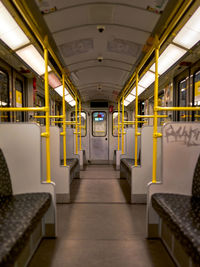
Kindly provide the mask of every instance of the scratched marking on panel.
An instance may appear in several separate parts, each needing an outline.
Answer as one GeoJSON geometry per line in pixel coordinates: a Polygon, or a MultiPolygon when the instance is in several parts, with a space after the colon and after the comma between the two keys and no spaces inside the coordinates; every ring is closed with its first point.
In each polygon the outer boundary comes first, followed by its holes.
{"type": "Polygon", "coordinates": [[[174,142],[180,142],[187,146],[200,146],[200,127],[196,125],[175,125],[171,124],[165,127],[165,135],[164,135],[167,139],[167,143],[174,142]]]}

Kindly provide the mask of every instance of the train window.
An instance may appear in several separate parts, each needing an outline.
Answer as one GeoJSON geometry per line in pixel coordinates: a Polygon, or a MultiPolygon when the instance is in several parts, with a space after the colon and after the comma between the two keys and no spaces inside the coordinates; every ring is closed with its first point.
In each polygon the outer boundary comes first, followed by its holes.
{"type": "MultiPolygon", "coordinates": [[[[194,78],[194,106],[196,106],[200,107],[200,71],[199,71],[195,73],[194,78]]],[[[198,112],[195,112],[194,119],[195,117],[195,121],[200,121],[200,111],[196,111],[198,112]]]]}
{"type": "MultiPolygon", "coordinates": [[[[23,82],[21,80],[17,79],[15,81],[15,89],[16,103],[16,107],[23,107],[23,82]]],[[[24,112],[16,112],[16,121],[19,122],[24,121],[24,112]]]]}
{"type": "MultiPolygon", "coordinates": [[[[119,136],[118,135],[118,112],[116,111],[114,111],[112,115],[112,135],[115,137],[119,136]]],[[[124,121],[128,121],[128,114],[125,110],[124,115],[124,121]]],[[[122,119],[122,112],[120,112],[120,123],[122,119]]],[[[128,126],[129,125],[124,125],[124,128],[127,128],[128,126]]]]}
{"type": "MultiPolygon", "coordinates": [[[[59,102],[55,102],[55,114],[56,116],[60,116],[62,114],[61,109],[62,111],[62,107],[59,102]]],[[[60,122],[63,120],[60,118],[55,118],[55,121],[60,121],[60,122]]],[[[56,124],[58,127],[62,127],[62,124],[60,123],[56,123],[56,124]]]]}
{"type": "MultiPolygon", "coordinates": [[[[36,107],[44,107],[45,105],[45,101],[44,97],[38,94],[37,93],[35,101],[36,105],[36,107]]],[[[38,118],[36,119],[37,123],[39,123],[41,125],[45,125],[45,119],[43,118],[38,118]]],[[[46,114],[43,112],[36,112],[36,114],[37,116],[44,115],[46,114]]]]}
{"type": "MultiPolygon", "coordinates": [[[[6,72],[0,71],[0,107],[9,107],[9,81],[8,74],[6,72]]],[[[5,122],[10,121],[9,113],[7,112],[1,112],[0,118],[0,122],[5,122]]]]}
{"type": "MultiPolygon", "coordinates": [[[[179,107],[186,107],[187,105],[187,80],[185,79],[181,81],[178,86],[179,100],[179,107]]],[[[186,121],[186,112],[184,111],[180,111],[179,116],[180,121],[186,121]]]]}
{"type": "Polygon", "coordinates": [[[96,137],[105,137],[107,134],[107,116],[106,112],[101,111],[97,111],[92,113],[92,135],[96,137]]]}
{"type": "MultiPolygon", "coordinates": [[[[81,136],[84,137],[87,135],[87,116],[86,112],[82,111],[81,114],[81,136]]],[[[73,112],[75,111],[71,112],[71,121],[75,121],[75,112],[73,112]]],[[[72,124],[71,128],[75,128],[77,126],[73,125],[72,124]]],[[[78,115],[78,122],[79,120],[79,113],[78,115]]]]}

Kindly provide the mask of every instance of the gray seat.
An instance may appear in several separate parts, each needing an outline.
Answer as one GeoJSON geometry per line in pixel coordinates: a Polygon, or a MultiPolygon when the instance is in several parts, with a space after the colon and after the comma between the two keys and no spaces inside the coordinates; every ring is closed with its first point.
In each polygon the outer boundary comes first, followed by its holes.
{"type": "Polygon", "coordinates": [[[196,166],[193,179],[192,192],[192,196],[183,195],[177,194],[157,193],[152,196],[152,205],[153,207],[159,215],[165,222],[182,245],[185,251],[192,259],[194,263],[200,265],[200,155],[199,157],[196,166]]]}
{"type": "Polygon", "coordinates": [[[25,246],[31,234],[50,206],[51,202],[51,195],[48,193],[33,193],[14,195],[12,193],[12,189],[9,171],[3,154],[0,148],[0,245],[0,266],[9,266],[13,265],[18,256],[25,246]]]}

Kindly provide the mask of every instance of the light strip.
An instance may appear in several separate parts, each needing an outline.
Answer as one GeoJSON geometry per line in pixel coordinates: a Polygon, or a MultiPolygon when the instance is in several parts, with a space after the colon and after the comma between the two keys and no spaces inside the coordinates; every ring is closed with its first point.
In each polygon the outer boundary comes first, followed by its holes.
{"type": "Polygon", "coordinates": [[[76,103],[75,100],[71,100],[73,101],[68,102],[70,106],[71,105],[72,107],[75,106],[76,103]]]}
{"type": "Polygon", "coordinates": [[[131,103],[129,101],[125,100],[124,101],[124,106],[127,106],[131,103]]]}
{"type": "Polygon", "coordinates": [[[68,93],[65,97],[65,101],[69,102],[72,101],[73,101],[73,99],[71,95],[69,94],[68,93]]]}
{"type": "Polygon", "coordinates": [[[4,43],[6,43],[10,48],[14,50],[27,44],[30,42],[26,35],[24,33],[18,25],[14,19],[8,11],[0,1],[0,39],[2,39],[4,43]]]}
{"type": "MultiPolygon", "coordinates": [[[[142,87],[146,88],[148,87],[154,82],[155,78],[155,74],[149,71],[148,70],[139,82],[139,85],[142,87]]],[[[139,96],[139,93],[138,94],[139,96]]]]}
{"type": "MultiPolygon", "coordinates": [[[[146,89],[144,87],[138,85],[138,96],[146,89]]],[[[134,87],[134,88],[130,93],[130,94],[135,95],[136,95],[136,87],[134,87]]]]}
{"type": "MultiPolygon", "coordinates": [[[[45,63],[43,58],[32,44],[21,49],[16,52],[18,56],[22,58],[24,62],[26,62],[34,71],[40,75],[44,74],[45,72],[45,63]]],[[[48,71],[52,70],[51,69],[48,65],[48,71]]]]}
{"type": "Polygon", "coordinates": [[[178,44],[188,49],[189,49],[197,43],[200,39],[200,6],[195,12],[184,26],[178,33],[176,37],[174,38],[173,42],[178,44]]]}
{"type": "Polygon", "coordinates": [[[61,84],[61,83],[57,76],[52,72],[53,73],[49,73],[48,77],[49,85],[53,88],[55,89],[56,88],[62,85],[61,84]]]}
{"type": "MultiPolygon", "coordinates": [[[[62,97],[63,97],[63,86],[62,85],[56,88],[55,89],[56,92],[62,97]]],[[[68,92],[67,91],[65,87],[65,94],[67,95],[68,92]]]]}
{"type": "Polygon", "coordinates": [[[127,101],[132,102],[135,98],[135,96],[131,94],[130,94],[124,99],[127,101]]]}
{"type": "MultiPolygon", "coordinates": [[[[160,56],[158,62],[158,72],[160,75],[162,74],[180,59],[187,51],[173,44],[170,44],[164,51],[160,56]]],[[[150,69],[150,70],[155,72],[155,62],[150,69]]]]}

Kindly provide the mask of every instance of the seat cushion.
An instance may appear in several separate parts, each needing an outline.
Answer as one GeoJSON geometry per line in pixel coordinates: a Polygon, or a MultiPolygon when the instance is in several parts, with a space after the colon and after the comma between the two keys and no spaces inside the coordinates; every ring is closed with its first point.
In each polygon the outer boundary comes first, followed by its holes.
{"type": "Polygon", "coordinates": [[[200,263],[200,198],[193,197],[184,195],[171,194],[163,193],[157,193],[152,196],[152,203],[153,207],[168,226],[182,245],[186,253],[191,256],[195,263],[200,263]]]}
{"type": "Polygon", "coordinates": [[[192,191],[192,195],[196,197],[199,197],[200,199],[200,155],[199,155],[196,165],[193,178],[192,191]]]}
{"type": "Polygon", "coordinates": [[[49,207],[51,203],[51,195],[48,193],[30,193],[28,194],[21,194],[12,196],[5,198],[6,197],[0,198],[1,205],[0,206],[0,266],[8,266],[15,261],[18,255],[21,251],[26,243],[32,231],[49,207]]]}
{"type": "Polygon", "coordinates": [[[0,150],[0,197],[5,196],[13,195],[12,194],[12,188],[11,183],[10,176],[7,164],[5,158],[1,149],[0,150]]]}
{"type": "MultiPolygon", "coordinates": [[[[76,166],[79,162],[77,158],[67,158],[66,162],[67,160],[67,165],[70,166],[70,170],[76,166]]],[[[61,160],[61,165],[65,164],[64,163],[64,160],[61,160]]]]}
{"type": "Polygon", "coordinates": [[[123,158],[121,159],[121,163],[122,163],[131,171],[132,166],[134,166],[134,159],[132,158],[133,159],[129,158],[123,158]]]}

